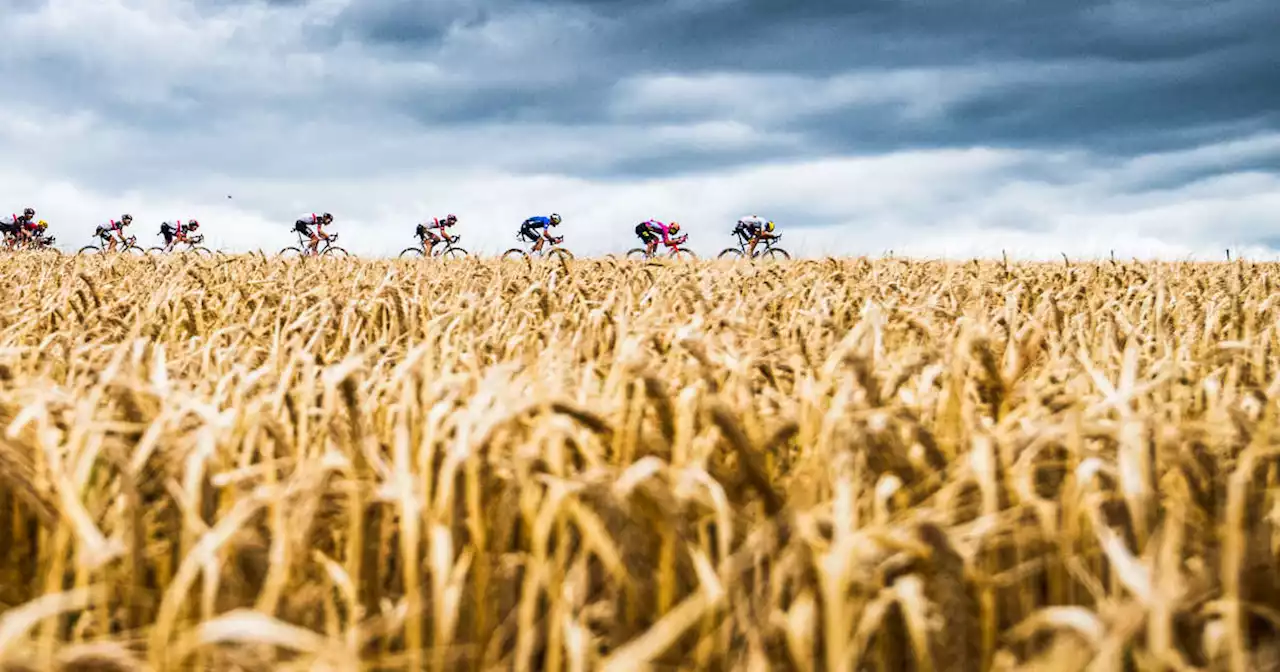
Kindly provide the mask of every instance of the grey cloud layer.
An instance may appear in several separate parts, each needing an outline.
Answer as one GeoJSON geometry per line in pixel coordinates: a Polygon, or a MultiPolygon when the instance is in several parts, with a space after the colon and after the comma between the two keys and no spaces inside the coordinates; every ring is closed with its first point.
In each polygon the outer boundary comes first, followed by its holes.
{"type": "MultiPolygon", "coordinates": [[[[1280,95],[1273,64],[1280,61],[1280,13],[1273,0],[1043,0],[1033,3],[1002,0],[670,0],[662,3],[615,0],[247,0],[87,0],[60,3],[64,17],[40,18],[51,6],[39,0],[16,0],[0,7],[0,20],[28,37],[30,48],[0,53],[0,77],[26,98],[29,115],[50,128],[38,133],[0,126],[0,148],[27,153],[35,166],[105,188],[157,188],[218,174],[295,179],[402,174],[426,163],[618,181],[672,176],[779,161],[975,146],[1059,153],[1083,152],[1118,161],[1264,135],[1280,128],[1280,95]]],[[[1132,179],[1132,190],[1159,190],[1243,169],[1273,174],[1280,165],[1280,148],[1265,145],[1245,153],[1187,162],[1132,179]]],[[[1054,173],[1050,163],[1035,163],[1047,183],[1070,182],[1076,176],[1054,173]]]]}

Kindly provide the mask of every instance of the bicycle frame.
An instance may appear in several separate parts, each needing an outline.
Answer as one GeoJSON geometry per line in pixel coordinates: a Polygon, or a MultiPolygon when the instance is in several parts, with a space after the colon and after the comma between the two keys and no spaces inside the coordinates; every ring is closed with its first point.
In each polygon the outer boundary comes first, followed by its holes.
{"type": "MultiPolygon", "coordinates": [[[[318,237],[318,243],[313,254],[316,256],[322,255],[326,251],[333,246],[333,241],[337,239],[338,233],[331,233],[328,238],[318,237]]],[[[305,253],[310,254],[309,250],[311,241],[310,237],[304,235],[300,232],[295,230],[299,243],[299,247],[305,253]]]]}

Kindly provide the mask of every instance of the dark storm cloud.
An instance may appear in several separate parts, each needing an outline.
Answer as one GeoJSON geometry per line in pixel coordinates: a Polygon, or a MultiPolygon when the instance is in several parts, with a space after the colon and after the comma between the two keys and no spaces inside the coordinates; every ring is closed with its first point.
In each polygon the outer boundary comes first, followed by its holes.
{"type": "MultiPolygon", "coordinates": [[[[609,0],[353,0],[334,12],[332,3],[303,0],[195,0],[199,15],[235,21],[246,11],[269,10],[297,20],[280,21],[278,29],[300,33],[263,52],[262,75],[249,63],[153,82],[146,71],[106,72],[95,50],[35,35],[26,61],[0,57],[0,74],[34,106],[57,110],[90,108],[103,125],[149,135],[157,154],[171,146],[207,148],[210,163],[231,165],[268,140],[280,148],[254,168],[287,170],[289,154],[303,150],[332,165],[365,151],[367,165],[395,169],[397,147],[420,147],[413,134],[433,134],[428,149],[459,161],[616,179],[679,174],[781,159],[880,153],[909,149],[982,146],[1055,151],[1082,150],[1113,157],[1174,150],[1280,130],[1280,92],[1273,63],[1280,62],[1280,14],[1273,0],[1037,0],[672,0],[660,2],[609,0]],[[589,135],[597,152],[589,158],[536,145],[545,158],[532,162],[519,138],[522,128],[531,134],[589,135]],[[354,149],[270,129],[288,117],[351,127],[354,149]],[[698,136],[727,124],[741,126],[746,137],[733,143],[698,136]],[[503,129],[502,141],[477,148],[467,143],[488,128],[503,129]]],[[[38,0],[12,0],[7,6],[23,13],[45,5],[38,0]]],[[[1186,179],[1202,178],[1211,168],[1196,168],[1186,179]]]]}
{"type": "MultiPolygon", "coordinates": [[[[1032,3],[973,0],[942,3],[877,0],[714,0],[660,3],[613,0],[561,0],[555,4],[576,20],[510,38],[529,41],[528,66],[535,67],[541,57],[538,45],[574,41],[576,67],[551,81],[525,85],[513,83],[454,91],[449,105],[417,105],[435,95],[429,88],[398,96],[426,124],[558,119],[567,124],[622,122],[606,104],[629,78],[658,74],[694,76],[720,72],[828,77],[851,73],[940,68],[992,73],[990,80],[973,92],[962,92],[938,114],[919,118],[900,113],[907,100],[859,101],[807,112],[802,97],[793,116],[773,120],[758,130],[804,134],[812,153],[875,152],[906,148],[984,145],[1026,148],[1083,148],[1120,155],[1172,149],[1280,127],[1280,86],[1275,86],[1275,63],[1280,62],[1280,13],[1273,0],[1233,0],[1216,4],[1178,0],[1055,0],[1032,3]]],[[[549,5],[499,0],[427,10],[422,2],[384,0],[358,4],[341,18],[350,34],[364,40],[418,50],[421,58],[432,58],[446,32],[459,26],[478,28],[504,13],[549,5]]],[[[701,168],[719,158],[729,165],[743,159],[743,152],[706,149],[707,160],[668,162],[701,168]]],[[[651,111],[655,118],[713,119],[716,115],[688,114],[674,98],[667,109],[651,111]]],[[[617,170],[654,165],[639,156],[619,160],[617,170]]],[[[760,102],[745,95],[737,103],[745,110],[760,102]]]]}

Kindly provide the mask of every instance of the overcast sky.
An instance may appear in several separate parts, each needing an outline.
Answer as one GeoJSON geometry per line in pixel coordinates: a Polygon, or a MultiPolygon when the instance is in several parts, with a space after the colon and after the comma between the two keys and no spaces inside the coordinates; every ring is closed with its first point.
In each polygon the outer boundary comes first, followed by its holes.
{"type": "Polygon", "coordinates": [[[633,224],[649,217],[682,222],[700,253],[724,248],[736,217],[755,212],[778,221],[793,251],[814,254],[998,255],[1002,249],[1019,256],[1100,255],[1219,258],[1227,246],[1255,256],[1280,257],[1280,154],[1280,7],[1272,0],[554,0],[0,0],[0,21],[9,46],[1,51],[0,210],[35,207],[67,248],[87,244],[95,224],[128,211],[145,242],[166,218],[200,218],[220,248],[277,250],[292,241],[291,222],[303,211],[331,211],[348,250],[391,254],[409,244],[416,220],[456,212],[466,247],[486,253],[510,248],[517,223],[534,214],[561,213],[567,246],[581,254],[624,250],[635,245],[633,224]]]}

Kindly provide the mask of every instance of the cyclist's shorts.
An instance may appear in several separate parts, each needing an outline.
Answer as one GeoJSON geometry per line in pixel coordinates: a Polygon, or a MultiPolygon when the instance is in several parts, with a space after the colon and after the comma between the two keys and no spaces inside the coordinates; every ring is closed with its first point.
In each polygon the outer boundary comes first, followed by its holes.
{"type": "Polygon", "coordinates": [[[313,237],[314,235],[310,227],[303,221],[299,220],[295,224],[294,230],[308,237],[313,237]]]}
{"type": "Polygon", "coordinates": [[[636,226],[635,231],[637,235],[643,242],[648,243],[659,239],[658,237],[646,224],[642,223],[636,226]]]}
{"type": "Polygon", "coordinates": [[[531,242],[536,242],[541,236],[541,231],[532,227],[522,227],[520,230],[520,236],[531,242]]]}

